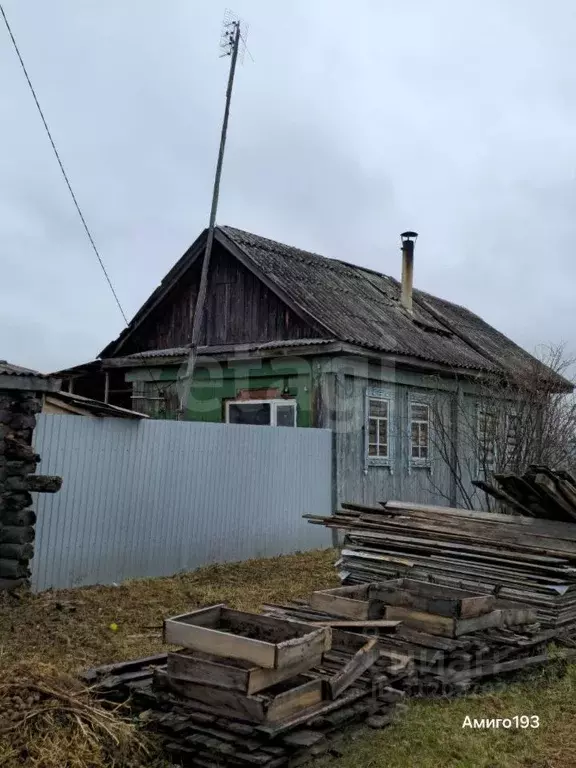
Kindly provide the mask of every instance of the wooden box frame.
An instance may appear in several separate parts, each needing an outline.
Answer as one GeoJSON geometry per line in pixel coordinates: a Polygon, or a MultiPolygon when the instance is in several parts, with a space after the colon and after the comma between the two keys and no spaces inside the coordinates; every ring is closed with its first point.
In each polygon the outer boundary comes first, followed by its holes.
{"type": "Polygon", "coordinates": [[[312,626],[302,622],[281,620],[276,618],[229,609],[222,603],[167,619],[164,623],[164,642],[204,653],[251,662],[255,665],[267,669],[282,669],[309,660],[311,664],[317,656],[331,649],[331,627],[312,626]]]}
{"type": "MultiPolygon", "coordinates": [[[[402,578],[368,585],[368,599],[387,606],[399,607],[456,619],[474,619],[489,613],[495,609],[496,598],[490,594],[480,594],[428,582],[406,578],[402,578]]],[[[392,618],[393,611],[386,610],[387,618],[392,618]]]]}
{"type": "Polygon", "coordinates": [[[277,669],[266,669],[244,660],[220,657],[195,651],[184,650],[176,652],[169,652],[167,656],[167,673],[171,679],[238,691],[248,695],[258,693],[291,677],[297,676],[321,664],[323,654],[320,653],[313,657],[307,657],[294,664],[277,669]]]}
{"type": "Polygon", "coordinates": [[[315,610],[342,617],[352,620],[367,620],[381,618],[382,612],[377,605],[372,605],[368,599],[370,584],[349,586],[316,591],[311,595],[310,606],[315,610]]]}
{"type": "Polygon", "coordinates": [[[156,684],[168,689],[183,697],[198,701],[214,713],[260,724],[272,724],[280,722],[316,707],[324,701],[324,684],[321,679],[308,677],[304,675],[295,677],[274,686],[265,693],[246,695],[237,691],[173,679],[163,670],[156,670],[154,677],[156,684]]]}

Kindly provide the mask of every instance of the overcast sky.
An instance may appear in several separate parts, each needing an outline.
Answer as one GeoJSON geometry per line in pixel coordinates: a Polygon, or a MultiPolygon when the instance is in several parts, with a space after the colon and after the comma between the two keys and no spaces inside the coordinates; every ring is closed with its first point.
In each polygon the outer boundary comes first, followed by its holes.
{"type": "MultiPolygon", "coordinates": [[[[280,241],[400,276],[399,232],[417,229],[415,286],[469,307],[530,351],[539,343],[564,341],[576,350],[576,4],[567,0],[490,0],[474,5],[457,0],[386,2],[379,0],[234,0],[233,9],[249,22],[248,55],[237,73],[218,220],[280,241]]],[[[1,0],[72,182],[125,311],[130,318],[207,223],[228,66],[217,49],[225,6],[206,0],[1,0]]],[[[73,207],[6,32],[0,24],[0,234],[0,358],[48,371],[93,359],[124,323],[73,207]]]]}

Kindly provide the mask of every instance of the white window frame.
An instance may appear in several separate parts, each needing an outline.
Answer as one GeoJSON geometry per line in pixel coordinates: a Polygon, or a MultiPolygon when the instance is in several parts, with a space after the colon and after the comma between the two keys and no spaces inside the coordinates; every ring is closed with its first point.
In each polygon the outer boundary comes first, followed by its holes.
{"type": "Polygon", "coordinates": [[[394,427],[395,411],[395,394],[394,390],[385,388],[366,388],[365,395],[365,417],[364,421],[365,443],[365,468],[372,466],[380,466],[389,467],[391,474],[393,470],[395,431],[394,427]],[[386,457],[382,456],[371,456],[369,453],[369,441],[370,401],[372,400],[385,401],[388,406],[388,415],[387,436],[388,454],[386,457]]]}
{"type": "Polygon", "coordinates": [[[409,394],[408,401],[407,427],[408,439],[408,461],[409,471],[413,468],[425,468],[430,469],[432,465],[432,442],[431,438],[432,424],[432,417],[431,400],[430,396],[420,394],[414,395],[409,394]],[[412,436],[412,422],[416,421],[422,424],[422,420],[416,419],[412,419],[412,406],[427,407],[428,417],[427,421],[428,429],[427,458],[413,457],[412,452],[413,445],[412,436]]]}
{"type": "Polygon", "coordinates": [[[284,406],[288,405],[293,406],[294,416],[294,422],[292,428],[297,426],[298,407],[296,398],[276,399],[250,399],[228,400],[226,402],[225,416],[227,425],[231,423],[229,419],[229,407],[232,405],[245,405],[270,404],[270,418],[271,420],[269,425],[251,425],[254,426],[277,426],[277,410],[278,406],[284,406]]]}

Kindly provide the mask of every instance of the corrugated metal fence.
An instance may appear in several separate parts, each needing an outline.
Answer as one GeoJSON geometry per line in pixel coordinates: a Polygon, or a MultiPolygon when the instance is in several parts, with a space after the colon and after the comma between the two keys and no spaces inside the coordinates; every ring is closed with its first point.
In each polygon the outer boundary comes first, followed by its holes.
{"type": "Polygon", "coordinates": [[[133,421],[120,419],[41,414],[35,434],[35,447],[42,459],[37,472],[63,476],[63,488],[58,494],[37,494],[34,501],[38,516],[32,574],[32,589],[114,583],[130,578],[169,575],[215,562],[235,561],[330,546],[330,537],[324,528],[307,524],[300,516],[307,512],[326,514],[331,512],[331,431],[152,420],[133,421]]]}

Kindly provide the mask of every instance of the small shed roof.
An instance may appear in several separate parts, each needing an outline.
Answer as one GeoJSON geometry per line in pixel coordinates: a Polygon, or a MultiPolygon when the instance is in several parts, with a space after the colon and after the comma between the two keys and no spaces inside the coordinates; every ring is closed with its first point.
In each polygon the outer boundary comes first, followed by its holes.
{"type": "Polygon", "coordinates": [[[34,391],[55,391],[59,389],[61,385],[61,381],[48,374],[44,374],[35,370],[14,364],[4,360],[0,360],[0,389],[14,389],[34,391]]]}

